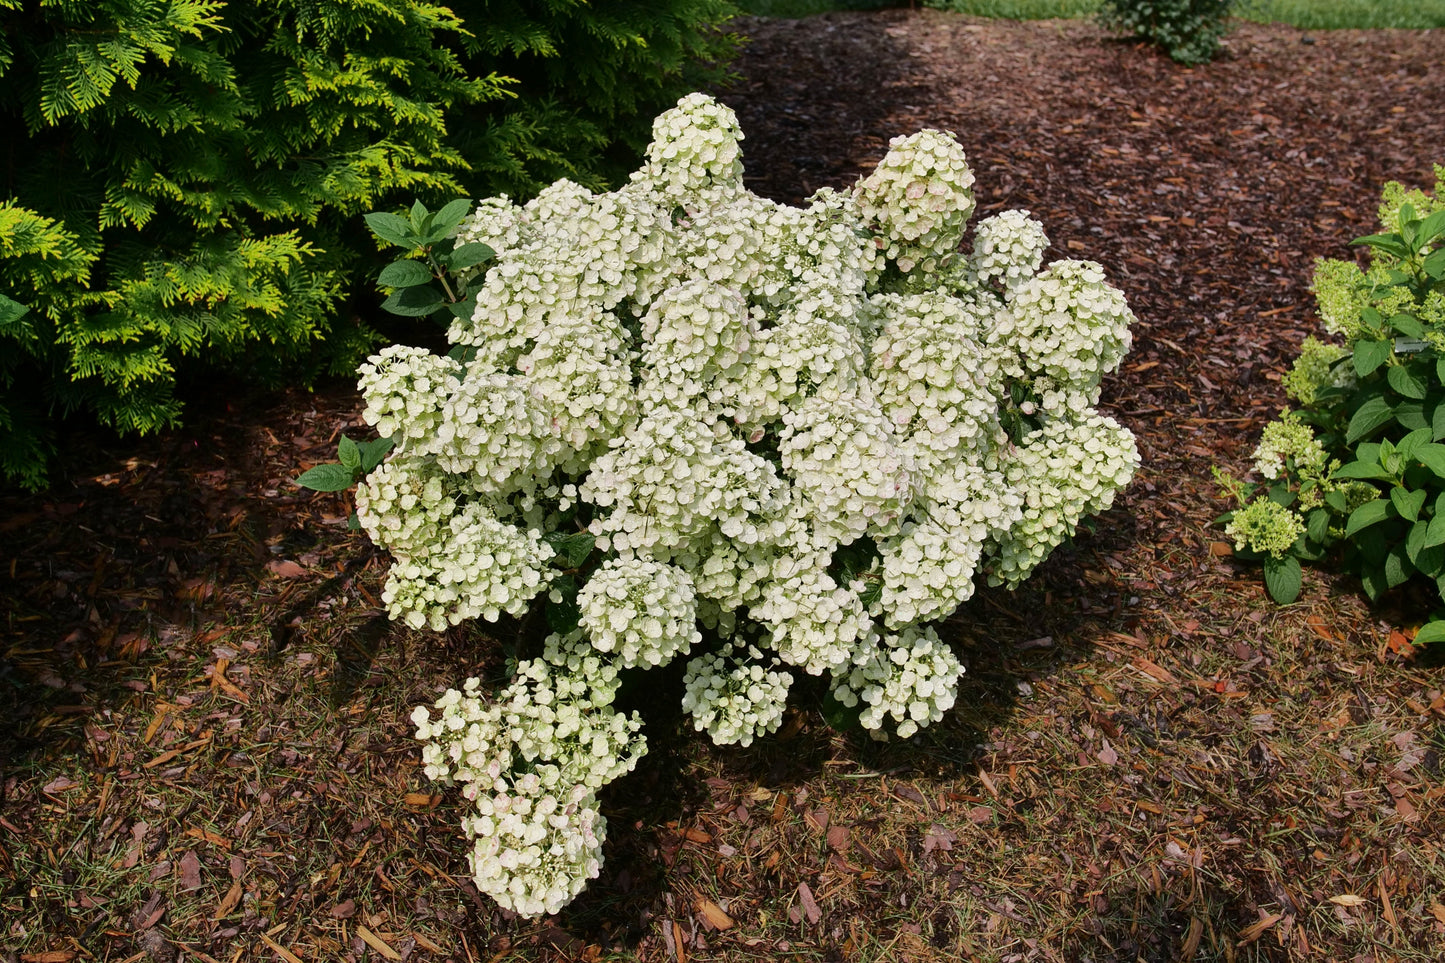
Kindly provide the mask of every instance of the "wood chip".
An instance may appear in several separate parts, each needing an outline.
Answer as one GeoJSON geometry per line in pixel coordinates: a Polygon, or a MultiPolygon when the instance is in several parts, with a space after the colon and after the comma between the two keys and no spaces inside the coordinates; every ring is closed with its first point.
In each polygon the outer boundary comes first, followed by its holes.
{"type": "Polygon", "coordinates": [[[271,936],[262,931],[259,935],[262,942],[279,955],[288,963],[305,963],[298,956],[275,941],[271,936]]]}
{"type": "Polygon", "coordinates": [[[820,921],[822,913],[807,883],[799,883],[797,893],[807,920],[810,924],[815,924],[820,921]]]}
{"type": "Polygon", "coordinates": [[[1277,924],[1283,915],[1278,914],[1269,914],[1250,926],[1241,931],[1236,946],[1243,946],[1258,940],[1263,933],[1277,924]]]}
{"type": "Polygon", "coordinates": [[[235,880],[225,896],[217,907],[212,917],[213,921],[219,921],[231,913],[239,903],[243,894],[243,888],[239,880],[235,880]]]}
{"type": "Polygon", "coordinates": [[[401,960],[399,953],[366,927],[359,924],[356,929],[357,935],[365,942],[388,960],[401,960]]]}
{"type": "Polygon", "coordinates": [[[702,916],[705,923],[712,929],[721,931],[729,929],[736,924],[733,919],[715,903],[704,897],[698,896],[695,906],[697,912],[702,916]]]}
{"type": "Polygon", "coordinates": [[[180,872],[182,889],[191,890],[200,888],[202,884],[200,872],[201,868],[200,861],[193,850],[188,850],[179,860],[178,867],[180,872]]]}

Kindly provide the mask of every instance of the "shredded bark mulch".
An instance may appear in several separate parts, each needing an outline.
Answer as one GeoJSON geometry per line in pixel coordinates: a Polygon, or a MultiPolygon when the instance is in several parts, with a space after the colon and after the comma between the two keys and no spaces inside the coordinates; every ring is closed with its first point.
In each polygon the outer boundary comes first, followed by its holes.
{"type": "Polygon", "coordinates": [[[1015,594],[984,590],[945,627],[969,667],[954,714],[907,744],[876,745],[825,727],[804,693],[779,735],[743,751],[715,751],[680,724],[678,709],[652,710],[649,757],[603,799],[611,827],[603,877],[559,917],[532,924],[504,915],[465,881],[459,802],[422,780],[406,714],[446,685],[503,670],[507,633],[414,634],[387,622],[377,602],[386,562],[345,529],[345,502],[300,491],[289,480],[362,430],[353,386],[250,402],[236,395],[193,406],[186,430],[136,443],[75,436],[53,491],[0,500],[0,958],[31,960],[437,959],[617,959],[1434,960],[1445,936],[1444,700],[1439,659],[1413,652],[1405,637],[1423,613],[1402,599],[1371,610],[1348,579],[1310,572],[1301,602],[1279,610],[1223,542],[1210,466],[1246,471],[1259,429],[1285,402],[1279,379],[1316,323],[1308,279],[1317,256],[1350,257],[1349,240],[1372,231],[1380,185],[1391,179],[1426,188],[1445,155],[1445,45],[1439,32],[1304,32],[1281,26],[1239,25],[1218,62],[1189,70],[1085,22],[1005,23],[923,10],[738,22],[750,40],[723,100],[740,114],[750,187],[794,203],[823,186],[846,187],[877,163],[891,138],[928,126],[956,132],[975,169],[980,212],[1027,207],[1052,236],[1050,257],[1098,260],[1138,314],[1133,351],[1105,389],[1104,406],[1138,435],[1144,468],[1113,508],[1015,594]]]}

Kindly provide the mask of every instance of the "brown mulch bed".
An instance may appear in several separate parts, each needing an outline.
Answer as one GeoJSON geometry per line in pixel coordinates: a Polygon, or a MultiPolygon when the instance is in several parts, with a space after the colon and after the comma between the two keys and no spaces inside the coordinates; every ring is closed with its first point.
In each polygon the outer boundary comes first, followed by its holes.
{"type": "Polygon", "coordinates": [[[421,781],[405,715],[442,685],[502,664],[498,645],[401,631],[376,615],[384,562],[344,530],[344,503],[300,492],[287,481],[360,423],[352,389],[193,407],[187,431],[132,445],[76,437],[63,480],[47,496],[0,498],[0,960],[493,959],[520,956],[659,959],[1434,960],[1445,936],[1444,700],[1439,662],[1412,654],[1399,632],[1420,614],[1402,605],[1370,611],[1347,580],[1310,573],[1302,602],[1280,610],[1265,602],[1257,574],[1224,555],[1209,467],[1245,468],[1260,426],[1285,402],[1278,380],[1314,323],[1308,280],[1316,256],[1348,257],[1348,240],[1370,231],[1382,182],[1428,186],[1445,154],[1445,45],[1439,32],[1333,32],[1241,24],[1219,63],[1188,70],[1082,22],[1009,23],[903,10],[739,24],[751,39],[724,100],[739,113],[752,189],[794,203],[821,186],[845,187],[879,160],[890,137],[928,126],[955,131],[974,165],[981,211],[1025,206],[1049,228],[1053,256],[1099,260],[1136,310],[1135,348],[1105,390],[1105,405],[1137,434],[1145,466],[1114,508],[1016,594],[985,591],[947,627],[970,668],[955,715],[908,745],[876,746],[830,732],[811,711],[797,711],[779,737],[744,752],[713,751],[664,714],[648,729],[653,753],[606,798],[612,828],[603,879],[555,921],[510,920],[466,884],[455,802],[421,781]]]}

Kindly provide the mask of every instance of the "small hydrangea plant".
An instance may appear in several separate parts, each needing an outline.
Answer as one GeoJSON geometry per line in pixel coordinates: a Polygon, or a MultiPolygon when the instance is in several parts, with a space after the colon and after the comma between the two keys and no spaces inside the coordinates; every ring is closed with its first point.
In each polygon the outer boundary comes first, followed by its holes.
{"type": "Polygon", "coordinates": [[[955,138],[933,129],[895,140],[879,168],[850,191],[819,190],[802,208],[770,202],[744,189],[738,123],[730,110],[699,93],[658,118],[644,164],[621,190],[597,195],[562,180],[525,205],[491,197],[460,225],[455,242],[494,251],[470,309],[450,323],[451,356],[392,346],[361,368],[366,420],[396,441],[390,459],[359,486],[360,524],[393,558],[384,598],[392,617],[432,629],[522,611],[541,598],[557,632],[502,693],[487,699],[474,679],[414,716],[430,777],[458,783],[473,807],[465,823],[477,887],[522,915],[555,911],[596,874],[605,827],[595,791],[631,767],[644,748],[635,720],[611,709],[619,675],[687,658],[682,704],[715,743],[745,745],[778,729],[794,678],[818,675],[873,735],[908,737],[952,706],[963,665],[928,623],[948,617],[982,582],[1016,587],[1088,516],[1106,509],[1139,465],[1132,434],[1096,410],[1103,377],[1118,366],[1130,343],[1130,310],[1096,264],[1065,260],[1043,267],[1044,227],[1022,210],[981,220],[968,239],[974,177],[955,138]]]}
{"type": "MultiPolygon", "coordinates": [[[[1354,241],[1369,248],[1368,264],[1363,268],[1353,260],[1320,259],[1312,279],[1324,338],[1307,337],[1283,387],[1295,405],[1264,427],[1253,458],[1256,481],[1240,481],[1220,473],[1223,491],[1240,506],[1221,518],[1240,558],[1262,561],[1267,590],[1278,603],[1293,602],[1302,588],[1301,562],[1331,561],[1357,574],[1370,599],[1413,581],[1445,604],[1445,167],[1437,166],[1434,195],[1393,182],[1385,187],[1379,211],[1381,232],[1354,241]]],[[[1445,607],[1442,603],[1414,636],[1417,643],[1445,641],[1445,607]]]]}

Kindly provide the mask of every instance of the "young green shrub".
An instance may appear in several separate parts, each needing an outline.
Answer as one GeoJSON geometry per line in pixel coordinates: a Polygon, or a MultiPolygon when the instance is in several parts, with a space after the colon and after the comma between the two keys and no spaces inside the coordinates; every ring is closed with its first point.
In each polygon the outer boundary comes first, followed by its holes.
{"type": "Polygon", "coordinates": [[[717,78],[734,42],[716,29],[732,11],[726,0],[462,2],[448,6],[416,0],[284,0],[256,5],[207,0],[24,3],[0,0],[0,119],[16,142],[5,158],[0,273],[0,423],[10,440],[0,458],[2,477],[33,487],[43,483],[54,418],[78,411],[122,432],[149,432],[176,424],[183,406],[175,385],[183,369],[243,369],[276,382],[353,368],[379,336],[340,309],[374,250],[355,216],[406,196],[529,195],[563,175],[600,187],[622,174],[644,141],[650,117],[696,83],[717,78]]]}
{"type": "MultiPolygon", "coordinates": [[[[1353,261],[1323,259],[1317,264],[1313,284],[1327,340],[1308,338],[1284,386],[1297,407],[1266,427],[1254,456],[1258,482],[1246,483],[1221,475],[1224,488],[1241,506],[1222,518],[1241,558],[1261,560],[1270,596],[1283,604],[1294,600],[1301,588],[1301,560],[1335,562],[1358,575],[1370,600],[1411,580],[1422,581],[1445,600],[1445,340],[1445,167],[1436,167],[1435,196],[1394,183],[1386,185],[1380,210],[1382,232],[1355,240],[1369,249],[1369,266],[1362,271],[1353,261]]],[[[1445,623],[1437,612],[1417,636],[1417,642],[1445,640],[1445,623]]]]}
{"type": "Polygon", "coordinates": [[[726,108],[697,93],[657,118],[644,164],[620,190],[599,194],[561,180],[524,205],[487,198],[442,241],[451,214],[371,224],[392,242],[425,255],[388,268],[417,310],[448,310],[450,354],[389,346],[360,368],[364,420],[396,446],[356,489],[359,524],[393,559],[382,598],[392,618],[431,630],[543,606],[552,634],[496,696],[474,679],[414,714],[428,776],[462,785],[476,886],[523,916],[557,911],[597,874],[606,827],[595,794],[646,751],[636,720],[612,708],[620,676],[685,659],[683,707],[715,743],[745,745],[778,729],[793,681],[806,673],[826,680],[832,707],[878,738],[909,737],[952,707],[963,666],[933,627],[971,597],[977,582],[1016,587],[1087,517],[1107,508],[1139,464],[1132,434],[1096,409],[1105,375],[1118,367],[1130,344],[1131,310],[1097,264],[1067,259],[1044,266],[1044,227],[1022,210],[992,215],[970,229],[974,176],[955,138],[934,129],[895,139],[879,167],[849,191],[819,190],[803,208],[776,204],[744,189],[737,118],[726,108]],[[472,253],[451,265],[445,251],[472,253]]]}
{"type": "Polygon", "coordinates": [[[33,486],[42,482],[51,418],[78,410],[121,432],[146,432],[173,425],[181,411],[175,380],[181,367],[238,365],[280,371],[324,340],[332,363],[346,368],[376,340],[364,330],[335,321],[358,250],[348,220],[399,192],[456,192],[464,159],[446,140],[446,110],[501,96],[503,78],[469,79],[451,46],[463,26],[444,6],[410,1],[230,4],[208,0],[65,2],[38,5],[0,0],[0,117],[15,142],[6,156],[0,286],[7,300],[0,329],[0,415],[10,436],[0,466],[8,478],[33,486]]]}
{"type": "Polygon", "coordinates": [[[1227,29],[1226,19],[1235,5],[1235,0],[1102,0],[1099,15],[1102,22],[1111,29],[1124,31],[1161,49],[1177,62],[1188,65],[1206,63],[1215,57],[1219,49],[1219,41],[1227,29]]]}
{"type": "Polygon", "coordinates": [[[526,199],[557,179],[568,178],[592,189],[605,189],[624,181],[649,139],[651,119],[687,92],[720,83],[740,41],[720,28],[737,12],[730,0],[609,0],[600,3],[571,0],[458,0],[447,5],[467,24],[462,53],[474,77],[493,71],[516,81],[510,98],[488,101],[458,113],[452,134],[474,172],[465,180],[475,196],[507,195],[526,199]]]}

